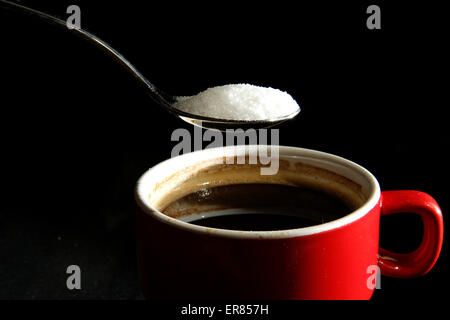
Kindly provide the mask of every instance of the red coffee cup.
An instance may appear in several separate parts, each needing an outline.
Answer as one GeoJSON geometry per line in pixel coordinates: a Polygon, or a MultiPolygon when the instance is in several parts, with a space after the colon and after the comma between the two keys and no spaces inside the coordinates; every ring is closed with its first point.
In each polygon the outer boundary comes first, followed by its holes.
{"type": "Polygon", "coordinates": [[[138,255],[142,287],[145,297],[158,299],[173,298],[191,299],[202,298],[251,299],[370,299],[374,290],[375,271],[380,270],[383,275],[404,278],[422,276],[432,268],[439,256],[443,239],[443,220],[440,208],[431,196],[423,192],[406,190],[381,192],[376,178],[364,168],[344,158],[313,150],[283,146],[277,147],[280,161],[286,160],[298,167],[306,166],[312,168],[300,173],[312,181],[332,185],[344,192],[348,181],[360,187],[359,192],[364,195],[364,201],[357,209],[340,219],[310,227],[278,231],[240,231],[209,228],[191,224],[168,216],[156,210],[149,198],[153,193],[170,191],[178,182],[193,179],[197,171],[215,165],[226,157],[249,155],[263,147],[251,149],[240,146],[232,146],[193,152],[164,161],[147,171],[138,181],[136,191],[137,205],[137,237],[138,255]],[[380,215],[387,215],[409,211],[421,216],[424,227],[423,239],[419,247],[411,253],[403,254],[390,252],[379,247],[379,229],[380,215]],[[314,176],[317,172],[326,172],[320,176],[314,176]]]}

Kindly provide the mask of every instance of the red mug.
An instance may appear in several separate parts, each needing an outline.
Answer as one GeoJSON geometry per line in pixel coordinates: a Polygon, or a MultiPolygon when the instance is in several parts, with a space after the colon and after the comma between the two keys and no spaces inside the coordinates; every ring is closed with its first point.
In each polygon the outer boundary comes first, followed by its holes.
{"type": "Polygon", "coordinates": [[[302,176],[302,180],[332,186],[343,192],[356,192],[363,197],[361,205],[354,211],[339,219],[310,227],[278,231],[243,231],[209,228],[188,223],[166,215],[156,209],[153,203],[154,195],[171,192],[181,181],[194,181],[197,177],[196,173],[215,165],[227,157],[250,155],[263,147],[274,148],[269,146],[258,146],[252,149],[240,145],[193,152],[169,159],[155,166],[142,175],[136,186],[137,214],[137,236],[138,256],[142,288],[145,296],[151,299],[179,298],[186,299],[206,298],[253,299],[370,299],[374,290],[374,272],[380,270],[382,275],[405,278],[422,276],[432,268],[439,256],[443,239],[443,220],[440,208],[431,196],[423,192],[406,190],[381,192],[376,178],[368,171],[355,163],[340,157],[322,152],[294,147],[276,146],[280,161],[287,161],[294,170],[285,168],[271,178],[274,182],[285,174],[302,176]],[[419,213],[423,222],[424,230],[422,242],[415,251],[405,254],[390,252],[379,247],[379,229],[380,215],[388,215],[401,212],[419,213]],[[350,185],[359,186],[351,190],[350,185]]]}

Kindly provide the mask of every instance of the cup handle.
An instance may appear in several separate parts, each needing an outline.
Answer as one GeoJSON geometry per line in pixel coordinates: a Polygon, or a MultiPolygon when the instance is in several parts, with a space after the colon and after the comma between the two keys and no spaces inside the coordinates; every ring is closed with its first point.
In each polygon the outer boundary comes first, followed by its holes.
{"type": "Polygon", "coordinates": [[[399,191],[384,191],[381,195],[381,215],[386,215],[409,212],[419,214],[422,220],[424,229],[423,238],[419,247],[410,253],[404,254],[391,252],[382,248],[379,249],[378,264],[382,275],[401,278],[409,278],[421,276],[429,272],[436,262],[440,253],[443,241],[443,219],[440,207],[434,199],[429,195],[420,191],[403,190],[399,191]]]}

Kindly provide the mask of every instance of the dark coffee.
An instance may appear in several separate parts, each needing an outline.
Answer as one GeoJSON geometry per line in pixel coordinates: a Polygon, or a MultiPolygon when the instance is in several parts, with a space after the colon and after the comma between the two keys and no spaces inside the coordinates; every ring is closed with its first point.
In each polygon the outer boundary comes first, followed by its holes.
{"type": "Polygon", "coordinates": [[[350,213],[355,208],[350,208],[335,196],[324,192],[295,186],[276,184],[234,184],[202,189],[187,195],[169,204],[163,211],[167,215],[176,216],[193,224],[215,228],[248,231],[261,231],[282,230],[307,227],[331,221],[342,217],[350,213]]]}

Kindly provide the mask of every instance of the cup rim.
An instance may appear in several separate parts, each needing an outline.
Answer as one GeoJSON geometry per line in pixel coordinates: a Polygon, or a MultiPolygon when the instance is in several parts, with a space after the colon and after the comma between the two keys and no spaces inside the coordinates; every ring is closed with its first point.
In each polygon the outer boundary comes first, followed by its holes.
{"type": "MultiPolygon", "coordinates": [[[[135,189],[135,198],[138,205],[146,215],[176,228],[191,232],[204,234],[210,236],[247,239],[275,239],[305,236],[321,233],[340,228],[358,220],[367,214],[378,204],[381,194],[379,184],[375,177],[368,170],[352,161],[339,156],[324,152],[305,148],[286,146],[276,146],[279,151],[280,158],[289,154],[295,154],[302,157],[329,162],[343,166],[361,175],[367,180],[369,187],[369,194],[367,199],[362,206],[342,217],[325,223],[307,227],[283,230],[263,231],[245,231],[213,228],[196,225],[166,215],[150,205],[146,199],[148,196],[148,191],[144,189],[145,181],[151,177],[152,173],[164,166],[169,164],[174,161],[178,161],[189,158],[192,159],[198,156],[198,161],[214,158],[220,148],[223,151],[233,151],[237,154],[247,154],[250,146],[231,146],[212,148],[191,152],[165,160],[148,169],[137,181],[135,189]],[[199,157],[204,154],[206,157],[199,157]]],[[[275,146],[266,146],[256,145],[257,148],[264,147],[271,148],[275,146]]]]}

